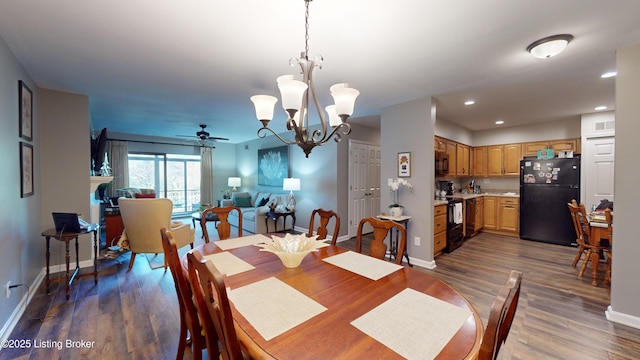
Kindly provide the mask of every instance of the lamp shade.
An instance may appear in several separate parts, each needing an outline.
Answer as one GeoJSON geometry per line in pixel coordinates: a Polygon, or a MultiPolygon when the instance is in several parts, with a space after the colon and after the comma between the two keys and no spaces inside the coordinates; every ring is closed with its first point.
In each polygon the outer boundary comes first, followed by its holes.
{"type": "Polygon", "coordinates": [[[527,49],[534,57],[539,58],[548,58],[557,55],[562,52],[573,38],[573,36],[569,34],[561,34],[547,37],[536,41],[529,45],[527,49]]]}
{"type": "Polygon", "coordinates": [[[281,95],[282,101],[282,105],[285,110],[295,110],[299,111],[302,104],[303,96],[308,87],[308,85],[302,81],[294,80],[292,75],[285,75],[277,78],[277,82],[281,95]]]}
{"type": "Polygon", "coordinates": [[[255,95],[250,98],[254,104],[256,113],[257,120],[272,120],[273,116],[275,103],[277,102],[277,98],[267,95],[255,95]]]}
{"type": "Polygon", "coordinates": [[[326,111],[329,119],[329,122],[330,126],[334,127],[339,125],[343,122],[342,121],[338,116],[335,105],[330,105],[325,108],[326,111]]]}
{"type": "Polygon", "coordinates": [[[355,102],[356,99],[359,95],[359,91],[355,89],[348,87],[348,84],[344,83],[340,83],[334,85],[330,87],[330,91],[335,103],[335,110],[337,115],[345,115],[350,116],[353,114],[355,102]]]}
{"type": "Polygon", "coordinates": [[[228,180],[228,186],[231,187],[237,187],[241,186],[241,178],[239,177],[229,177],[228,180]]]}
{"type": "Polygon", "coordinates": [[[287,178],[283,179],[283,190],[295,191],[299,191],[300,189],[300,179],[298,178],[287,178]]]}

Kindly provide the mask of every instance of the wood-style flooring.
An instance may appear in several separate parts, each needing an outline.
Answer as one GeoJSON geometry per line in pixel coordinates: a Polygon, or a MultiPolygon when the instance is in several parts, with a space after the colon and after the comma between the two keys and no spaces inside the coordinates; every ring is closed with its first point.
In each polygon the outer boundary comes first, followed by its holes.
{"type": "MultiPolygon", "coordinates": [[[[577,251],[573,248],[527,241],[511,237],[481,233],[450,254],[444,254],[436,258],[437,266],[434,270],[423,270],[442,279],[465,296],[479,312],[485,326],[492,302],[499,288],[505,282],[510,269],[518,269],[524,273],[519,307],[508,339],[499,356],[500,359],[640,359],[640,330],[606,321],[605,310],[609,304],[608,287],[591,287],[589,270],[583,279],[577,278],[577,270],[570,265],[577,251]]],[[[11,339],[31,340],[31,349],[5,349],[0,352],[0,359],[175,359],[178,340],[179,318],[178,306],[171,274],[160,269],[152,270],[144,255],[139,255],[131,272],[127,271],[129,255],[125,254],[115,260],[102,260],[98,285],[94,287],[93,278],[83,278],[74,283],[70,300],[65,302],[64,283],[53,284],[51,295],[44,294],[44,284],[37,289],[33,299],[11,335],[11,339]],[[66,340],[89,342],[89,348],[66,348],[66,340]],[[62,342],[61,350],[56,349],[57,341],[62,342]]],[[[338,244],[353,249],[354,239],[338,244]]],[[[199,226],[196,233],[197,243],[201,243],[199,226]]],[[[192,353],[188,350],[185,358],[192,359],[192,353]]]]}

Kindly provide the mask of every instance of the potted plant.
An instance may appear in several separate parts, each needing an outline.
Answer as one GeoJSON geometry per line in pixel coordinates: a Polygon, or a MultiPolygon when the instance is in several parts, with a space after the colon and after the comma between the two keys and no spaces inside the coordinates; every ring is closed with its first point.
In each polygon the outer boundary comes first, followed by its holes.
{"type": "Polygon", "coordinates": [[[389,205],[390,214],[395,218],[401,217],[403,212],[404,207],[399,201],[399,193],[400,188],[404,187],[408,188],[413,193],[413,188],[411,184],[407,180],[398,178],[394,180],[390,178],[388,180],[388,185],[389,189],[393,196],[393,203],[389,205]]]}

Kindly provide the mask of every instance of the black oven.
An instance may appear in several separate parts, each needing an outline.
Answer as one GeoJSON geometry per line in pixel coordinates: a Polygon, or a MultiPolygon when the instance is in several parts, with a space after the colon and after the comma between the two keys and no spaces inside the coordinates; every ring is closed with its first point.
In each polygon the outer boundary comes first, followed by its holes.
{"type": "Polygon", "coordinates": [[[464,240],[463,233],[463,199],[457,198],[449,198],[447,206],[447,244],[444,252],[452,252],[463,244],[464,240]]]}

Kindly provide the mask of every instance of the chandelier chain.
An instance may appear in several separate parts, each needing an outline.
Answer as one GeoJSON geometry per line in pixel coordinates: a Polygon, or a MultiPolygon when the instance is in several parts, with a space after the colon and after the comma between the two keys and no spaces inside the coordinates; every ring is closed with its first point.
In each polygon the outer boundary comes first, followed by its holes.
{"type": "Polygon", "coordinates": [[[305,0],[305,8],[306,6],[305,15],[305,59],[307,59],[308,61],[309,51],[309,4],[310,0],[305,0]]]}

